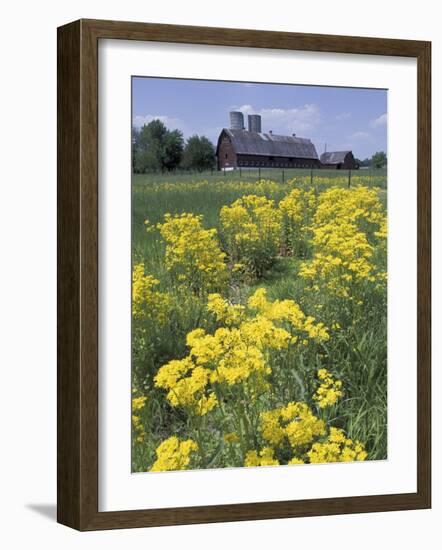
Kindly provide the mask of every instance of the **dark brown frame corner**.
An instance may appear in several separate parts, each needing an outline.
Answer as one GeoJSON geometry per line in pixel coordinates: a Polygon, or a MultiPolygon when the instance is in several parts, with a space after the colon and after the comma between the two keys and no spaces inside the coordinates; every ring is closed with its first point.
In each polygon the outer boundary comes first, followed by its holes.
{"type": "Polygon", "coordinates": [[[58,28],[58,460],[58,521],[79,530],[92,530],[306,516],[427,508],[431,507],[430,389],[430,294],[431,106],[431,46],[430,42],[308,34],[91,20],[80,20],[58,28]],[[418,75],[418,249],[418,389],[417,394],[418,422],[417,493],[290,501],[107,512],[98,512],[98,190],[98,124],[98,40],[102,38],[312,51],[413,57],[417,59],[418,75]]]}

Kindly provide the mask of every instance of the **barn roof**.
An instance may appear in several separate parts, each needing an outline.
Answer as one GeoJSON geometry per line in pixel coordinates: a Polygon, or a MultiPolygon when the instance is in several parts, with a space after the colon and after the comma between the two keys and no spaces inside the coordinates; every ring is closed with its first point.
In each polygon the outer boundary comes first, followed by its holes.
{"type": "Polygon", "coordinates": [[[230,137],[233,146],[237,154],[257,155],[283,157],[318,159],[318,155],[315,147],[310,139],[291,136],[285,136],[268,133],[259,133],[236,129],[223,129],[220,138],[224,132],[230,137]]]}
{"type": "Polygon", "coordinates": [[[346,155],[352,151],[337,151],[335,152],[326,152],[322,154],[321,155],[320,159],[322,164],[336,164],[343,163],[345,160],[346,155]]]}

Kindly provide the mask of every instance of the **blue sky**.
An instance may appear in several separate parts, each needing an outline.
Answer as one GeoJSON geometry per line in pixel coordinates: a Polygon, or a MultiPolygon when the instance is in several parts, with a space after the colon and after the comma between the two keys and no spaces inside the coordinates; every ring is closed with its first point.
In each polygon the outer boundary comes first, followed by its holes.
{"type": "Polygon", "coordinates": [[[194,134],[205,135],[215,144],[222,127],[229,127],[229,110],[241,110],[245,115],[255,113],[262,115],[262,131],[288,135],[295,133],[299,136],[310,138],[316,146],[318,154],[322,153],[327,143],[327,151],[351,149],[356,157],[363,159],[380,150],[387,151],[387,90],[271,84],[169,79],[144,77],[134,77],[132,81],[133,91],[133,124],[138,127],[156,118],[161,119],[169,129],[179,128],[187,138],[194,134]]]}

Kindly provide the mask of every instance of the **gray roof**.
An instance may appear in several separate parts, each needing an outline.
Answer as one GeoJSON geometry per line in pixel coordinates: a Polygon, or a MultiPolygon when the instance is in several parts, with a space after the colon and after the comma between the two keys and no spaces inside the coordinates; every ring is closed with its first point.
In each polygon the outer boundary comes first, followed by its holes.
{"type": "Polygon", "coordinates": [[[285,136],[268,133],[260,133],[234,129],[222,129],[230,138],[237,154],[260,155],[281,157],[319,159],[315,146],[309,139],[291,136],[285,136]]]}
{"type": "Polygon", "coordinates": [[[345,160],[346,155],[352,151],[338,151],[336,152],[326,152],[322,154],[321,155],[320,159],[322,164],[336,164],[343,163],[345,160]]]}

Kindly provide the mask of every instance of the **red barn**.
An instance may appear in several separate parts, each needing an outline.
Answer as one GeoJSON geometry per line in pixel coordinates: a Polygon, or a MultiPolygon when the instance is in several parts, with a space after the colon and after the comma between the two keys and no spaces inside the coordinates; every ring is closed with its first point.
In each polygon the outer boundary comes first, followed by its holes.
{"type": "Polygon", "coordinates": [[[320,158],[321,162],[323,168],[332,169],[343,169],[352,170],[360,168],[353,155],[352,151],[337,151],[335,152],[326,152],[322,154],[320,158]]]}
{"type": "Polygon", "coordinates": [[[249,115],[249,130],[244,129],[242,113],[233,111],[230,115],[231,121],[231,128],[225,128],[221,131],[218,141],[216,153],[219,170],[229,170],[242,167],[285,168],[320,168],[320,161],[315,147],[310,139],[298,137],[294,134],[290,136],[276,135],[271,132],[261,133],[261,119],[259,115],[249,115]]]}

